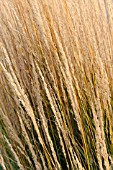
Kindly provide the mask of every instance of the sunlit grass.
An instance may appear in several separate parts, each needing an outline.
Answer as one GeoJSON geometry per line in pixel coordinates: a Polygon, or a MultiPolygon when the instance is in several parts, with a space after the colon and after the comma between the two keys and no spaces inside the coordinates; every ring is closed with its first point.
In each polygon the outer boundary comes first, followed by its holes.
{"type": "Polygon", "coordinates": [[[34,170],[103,170],[111,170],[113,167],[113,80],[113,42],[112,34],[113,30],[113,2],[108,0],[107,1],[101,0],[80,0],[78,1],[70,0],[3,0],[0,3],[0,167],[4,170],[25,170],[29,169],[34,170]]]}

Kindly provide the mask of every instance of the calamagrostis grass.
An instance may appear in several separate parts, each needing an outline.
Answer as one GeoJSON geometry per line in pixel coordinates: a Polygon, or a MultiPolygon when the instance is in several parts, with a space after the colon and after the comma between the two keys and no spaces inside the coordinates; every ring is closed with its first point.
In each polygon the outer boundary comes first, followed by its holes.
{"type": "Polygon", "coordinates": [[[109,0],[56,0],[2,0],[0,3],[0,152],[0,168],[13,170],[14,169],[28,170],[26,169],[63,170],[100,170],[110,170],[113,166],[113,76],[113,47],[113,39],[112,35],[113,29],[113,2],[109,0]]]}

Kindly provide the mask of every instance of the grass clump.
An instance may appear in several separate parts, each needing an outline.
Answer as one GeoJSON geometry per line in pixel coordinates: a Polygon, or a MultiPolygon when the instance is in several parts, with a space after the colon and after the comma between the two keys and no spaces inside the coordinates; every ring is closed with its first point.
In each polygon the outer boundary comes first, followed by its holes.
{"type": "Polygon", "coordinates": [[[112,65],[113,59],[112,55],[113,51],[112,44],[113,39],[112,34],[113,27],[112,10],[113,2],[101,0],[84,1],[64,0],[2,0],[0,3],[0,167],[4,170],[36,170],[111,170],[113,167],[113,80],[113,69],[112,65]]]}

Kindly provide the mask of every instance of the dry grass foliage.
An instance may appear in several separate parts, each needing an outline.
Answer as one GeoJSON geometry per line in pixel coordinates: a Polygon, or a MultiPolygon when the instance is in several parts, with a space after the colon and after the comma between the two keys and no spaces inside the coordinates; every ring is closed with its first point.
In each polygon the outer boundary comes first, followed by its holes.
{"type": "Polygon", "coordinates": [[[113,75],[113,1],[109,0],[1,0],[0,3],[0,167],[4,170],[112,170],[113,166],[113,75]]]}

